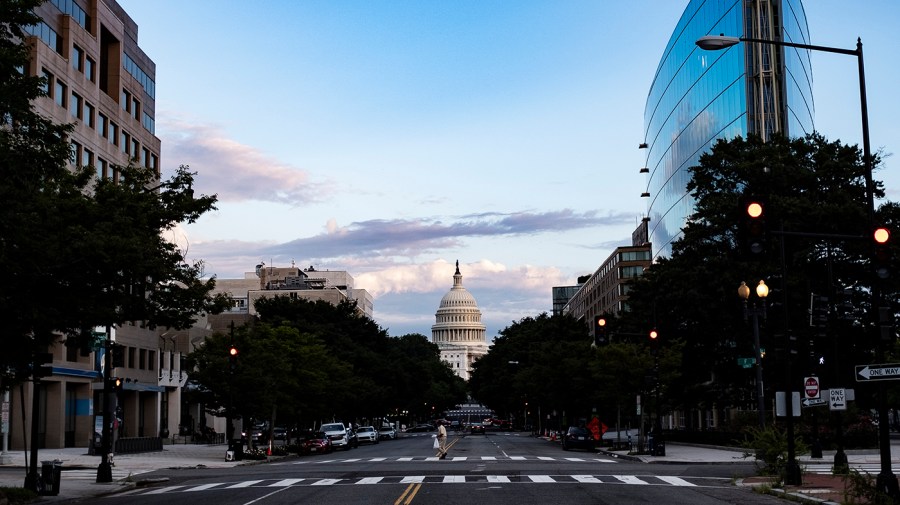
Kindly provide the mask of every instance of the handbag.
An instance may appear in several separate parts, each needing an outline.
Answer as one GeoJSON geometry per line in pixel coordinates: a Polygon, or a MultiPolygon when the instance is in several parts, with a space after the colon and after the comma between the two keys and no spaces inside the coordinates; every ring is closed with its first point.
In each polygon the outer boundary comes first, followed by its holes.
{"type": "Polygon", "coordinates": [[[436,439],[435,437],[433,447],[435,449],[439,449],[440,447],[440,443],[437,437],[436,439]]]}

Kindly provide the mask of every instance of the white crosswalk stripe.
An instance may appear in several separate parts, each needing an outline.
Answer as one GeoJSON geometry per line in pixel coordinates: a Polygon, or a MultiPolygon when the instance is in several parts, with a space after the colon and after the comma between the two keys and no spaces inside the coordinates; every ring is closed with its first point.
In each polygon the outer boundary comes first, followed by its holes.
{"type": "Polygon", "coordinates": [[[454,456],[441,460],[435,456],[405,456],[392,458],[384,457],[363,458],[331,459],[320,460],[312,459],[305,459],[273,463],[275,465],[321,465],[328,464],[389,462],[445,462],[450,461],[454,462],[477,461],[554,461],[577,462],[590,462],[616,464],[621,461],[612,458],[594,457],[563,457],[539,456],[454,456]]]}
{"type": "Polygon", "coordinates": [[[568,483],[618,485],[643,485],[693,487],[729,487],[733,484],[727,478],[697,478],[692,482],[685,478],[675,476],[631,475],[592,475],[588,474],[556,475],[541,474],[527,475],[425,475],[360,477],[354,478],[311,478],[252,480],[234,483],[222,482],[190,486],[186,485],[168,486],[156,489],[135,491],[134,495],[155,495],[184,492],[193,493],[204,491],[212,491],[257,488],[284,488],[297,485],[308,486],[375,485],[406,484],[475,484],[480,483],[503,484],[564,484],[568,483]]]}

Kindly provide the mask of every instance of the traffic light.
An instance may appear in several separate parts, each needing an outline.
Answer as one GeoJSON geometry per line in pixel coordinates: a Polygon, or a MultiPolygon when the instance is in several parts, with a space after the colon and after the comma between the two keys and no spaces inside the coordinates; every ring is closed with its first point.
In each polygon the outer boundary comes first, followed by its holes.
{"type": "Polygon", "coordinates": [[[239,352],[236,346],[232,344],[229,348],[228,352],[230,368],[233,370],[236,368],[239,352]]]}
{"type": "Polygon", "coordinates": [[[604,316],[595,316],[593,326],[594,339],[592,345],[594,347],[607,344],[608,343],[607,334],[607,318],[604,316]]]}
{"type": "Polygon", "coordinates": [[[879,279],[889,279],[891,272],[891,261],[892,257],[890,239],[890,230],[886,227],[882,226],[875,229],[873,235],[875,242],[873,261],[874,272],[879,279]]]}
{"type": "Polygon", "coordinates": [[[658,336],[658,331],[654,328],[649,331],[649,336],[650,340],[655,342],[657,339],[659,335],[658,336]]]}
{"type": "Polygon", "coordinates": [[[110,379],[111,387],[112,391],[116,393],[123,391],[124,387],[124,379],[117,377],[113,377],[110,379]]]}
{"type": "Polygon", "coordinates": [[[744,252],[748,258],[753,258],[762,256],[766,250],[767,233],[765,219],[766,204],[762,199],[750,196],[742,199],[740,212],[743,220],[742,234],[744,252]]]}
{"type": "Polygon", "coordinates": [[[112,344],[112,350],[111,348],[112,358],[112,368],[125,367],[125,346],[118,344],[112,344]]]}
{"type": "Polygon", "coordinates": [[[53,357],[52,353],[46,352],[41,352],[39,353],[35,353],[33,362],[32,377],[35,379],[51,376],[53,373],[52,367],[53,357]]]}

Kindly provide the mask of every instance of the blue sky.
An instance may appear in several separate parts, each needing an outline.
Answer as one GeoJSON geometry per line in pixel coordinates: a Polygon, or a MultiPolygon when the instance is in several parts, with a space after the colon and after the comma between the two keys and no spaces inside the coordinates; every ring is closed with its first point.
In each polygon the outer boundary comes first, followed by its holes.
{"type": "MultiPolygon", "coordinates": [[[[205,260],[207,275],[238,279],[260,262],[348,271],[375,296],[375,320],[392,335],[429,333],[439,301],[450,288],[457,258],[467,287],[479,303],[489,340],[514,320],[552,310],[550,286],[575,284],[577,276],[592,273],[619,245],[626,245],[646,208],[642,167],[643,109],[660,56],[687,2],[675,0],[562,0],[356,1],[118,0],[139,26],[139,45],[156,64],[156,122],[165,174],[183,163],[197,172],[197,190],[219,196],[218,210],[177,231],[191,258],[205,260]]],[[[808,0],[805,5],[813,44],[853,49],[858,36],[864,43],[872,148],[892,154],[900,137],[895,33],[900,18],[900,1],[878,0],[848,3],[836,0],[808,0]]],[[[817,129],[832,140],[862,143],[856,59],[822,52],[812,54],[817,129]]],[[[900,200],[896,160],[890,156],[877,178],[885,180],[890,200],[900,200]]]]}

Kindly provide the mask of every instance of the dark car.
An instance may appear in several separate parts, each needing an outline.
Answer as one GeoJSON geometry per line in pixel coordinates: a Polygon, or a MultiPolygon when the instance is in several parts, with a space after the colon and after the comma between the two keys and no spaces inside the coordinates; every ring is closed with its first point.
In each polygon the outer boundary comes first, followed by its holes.
{"type": "Polygon", "coordinates": [[[591,433],[586,427],[576,427],[569,427],[562,439],[561,443],[563,450],[578,449],[585,449],[591,451],[595,451],[595,442],[591,433]]]}
{"type": "Polygon", "coordinates": [[[473,434],[486,434],[486,431],[484,423],[478,422],[474,423],[472,423],[470,427],[470,433],[473,434]]]}
{"type": "Polygon", "coordinates": [[[500,430],[503,431],[512,431],[513,427],[511,422],[507,420],[501,420],[498,425],[500,430]]]}
{"type": "Polygon", "coordinates": [[[330,438],[323,432],[308,432],[300,434],[299,453],[302,454],[329,453],[333,452],[333,448],[330,438]]]}
{"type": "Polygon", "coordinates": [[[435,428],[431,425],[425,424],[421,424],[415,426],[408,429],[407,430],[408,434],[410,432],[430,432],[435,430],[435,428]]]}

